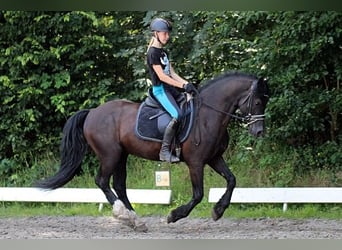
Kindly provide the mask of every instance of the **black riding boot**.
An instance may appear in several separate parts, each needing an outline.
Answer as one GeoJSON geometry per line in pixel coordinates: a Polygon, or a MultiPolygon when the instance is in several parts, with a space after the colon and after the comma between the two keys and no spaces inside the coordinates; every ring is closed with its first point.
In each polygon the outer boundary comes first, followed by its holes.
{"type": "Polygon", "coordinates": [[[163,140],[161,148],[159,155],[161,161],[174,162],[179,162],[180,160],[179,158],[173,155],[172,154],[170,150],[170,146],[175,134],[177,126],[177,119],[173,118],[172,119],[167,126],[164,133],[163,140]]]}

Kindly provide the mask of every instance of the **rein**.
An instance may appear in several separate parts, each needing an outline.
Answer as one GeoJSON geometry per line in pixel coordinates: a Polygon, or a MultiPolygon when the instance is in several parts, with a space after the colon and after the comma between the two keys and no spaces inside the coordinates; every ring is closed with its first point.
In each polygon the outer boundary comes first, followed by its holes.
{"type": "Polygon", "coordinates": [[[238,120],[238,121],[242,122],[244,127],[247,127],[252,124],[256,122],[265,120],[265,114],[259,115],[253,115],[251,114],[252,106],[252,101],[254,97],[254,89],[252,84],[252,88],[251,91],[243,102],[242,104],[246,103],[248,100],[248,109],[249,111],[247,115],[243,116],[237,115],[223,111],[209,104],[204,102],[201,99],[201,104],[203,104],[208,107],[215,111],[231,117],[238,120]]]}
{"type": "Polygon", "coordinates": [[[247,113],[249,114],[244,116],[235,115],[231,113],[226,112],[218,109],[211,105],[204,102],[201,103],[215,111],[231,117],[240,121],[240,122],[244,123],[243,126],[246,127],[258,121],[262,121],[265,120],[265,115],[252,115],[251,113],[247,113]]]}

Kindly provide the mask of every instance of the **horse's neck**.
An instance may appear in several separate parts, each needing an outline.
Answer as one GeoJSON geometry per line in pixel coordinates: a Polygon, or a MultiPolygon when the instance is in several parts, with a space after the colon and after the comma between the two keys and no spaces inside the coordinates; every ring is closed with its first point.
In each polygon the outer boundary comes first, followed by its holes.
{"type": "Polygon", "coordinates": [[[230,82],[223,83],[218,83],[212,86],[202,93],[202,99],[203,102],[220,110],[227,113],[232,113],[236,111],[237,106],[238,102],[243,95],[248,91],[248,84],[242,81],[232,81],[230,82]]]}

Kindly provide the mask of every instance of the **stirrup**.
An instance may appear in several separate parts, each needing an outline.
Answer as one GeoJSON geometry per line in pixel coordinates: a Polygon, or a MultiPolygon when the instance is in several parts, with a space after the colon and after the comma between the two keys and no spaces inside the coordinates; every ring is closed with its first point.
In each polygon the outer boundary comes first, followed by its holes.
{"type": "Polygon", "coordinates": [[[180,159],[176,156],[172,155],[172,153],[170,153],[167,155],[166,155],[162,153],[160,153],[159,156],[160,160],[163,161],[169,162],[171,163],[175,163],[180,161],[180,159]]]}

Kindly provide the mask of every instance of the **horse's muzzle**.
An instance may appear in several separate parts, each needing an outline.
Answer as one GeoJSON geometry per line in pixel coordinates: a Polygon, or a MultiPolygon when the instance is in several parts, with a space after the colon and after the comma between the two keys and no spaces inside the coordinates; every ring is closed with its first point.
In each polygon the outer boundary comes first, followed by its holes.
{"type": "Polygon", "coordinates": [[[264,136],[265,131],[264,127],[264,123],[263,121],[260,121],[256,122],[252,124],[250,124],[249,129],[249,131],[252,135],[256,137],[260,137],[264,136]]]}

